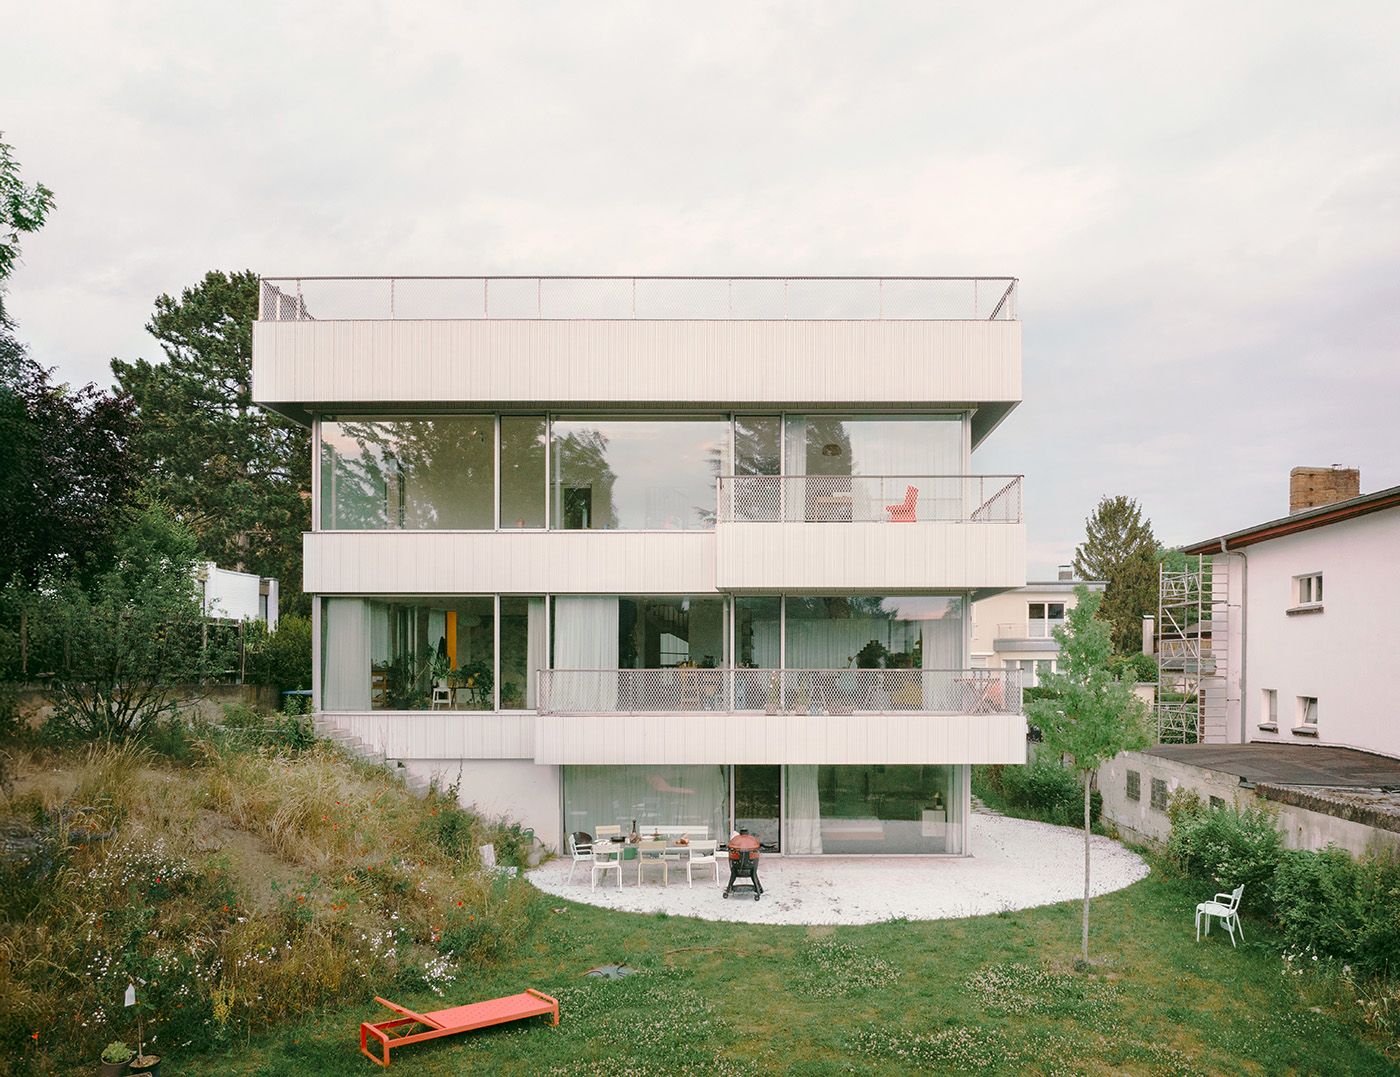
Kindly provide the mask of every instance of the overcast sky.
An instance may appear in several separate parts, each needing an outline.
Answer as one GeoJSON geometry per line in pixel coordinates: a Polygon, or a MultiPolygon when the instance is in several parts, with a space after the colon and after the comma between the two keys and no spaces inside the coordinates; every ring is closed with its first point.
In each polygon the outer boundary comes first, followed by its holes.
{"type": "Polygon", "coordinates": [[[1341,463],[1361,468],[1363,492],[1400,484],[1400,3],[1314,3],[768,3],[162,3],[124,2],[34,4],[6,13],[0,81],[0,127],[30,180],[52,187],[58,204],[45,230],[29,238],[7,302],[35,358],[71,381],[110,383],[109,359],[161,356],[143,327],[158,293],[177,293],[213,268],[274,274],[689,274],[1016,275],[1024,333],[1024,402],[974,457],[974,471],[1025,474],[1031,578],[1053,578],[1101,495],[1135,496],[1166,544],[1200,539],[1285,514],[1290,466],[1341,463]]]}

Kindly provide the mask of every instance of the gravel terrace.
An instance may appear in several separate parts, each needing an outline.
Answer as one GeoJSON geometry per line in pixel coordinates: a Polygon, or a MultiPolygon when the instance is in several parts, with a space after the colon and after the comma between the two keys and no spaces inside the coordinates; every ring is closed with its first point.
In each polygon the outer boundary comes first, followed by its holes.
{"type": "MultiPolygon", "coordinates": [[[[591,890],[589,864],[579,863],[571,884],[566,882],[572,862],[567,856],[528,872],[527,877],[539,890],[571,900],[624,911],[691,916],[714,921],[793,924],[863,924],[903,917],[913,920],[964,918],[1044,905],[1083,897],[1083,830],[1006,817],[972,814],[969,823],[970,857],[948,858],[896,857],[764,857],[759,872],[766,893],[757,903],[743,890],[724,901],[710,871],[698,872],[693,889],[686,885],[684,870],[671,869],[669,886],[663,886],[655,869],[649,869],[645,886],[636,887],[635,860],[624,866],[624,887],[619,891],[614,874],[591,890]]],[[[1150,870],[1144,860],[1117,842],[1095,835],[1091,844],[1091,883],[1094,896],[1117,891],[1145,877],[1150,870]]],[[[728,866],[721,863],[722,882],[728,882],[728,866]]]]}

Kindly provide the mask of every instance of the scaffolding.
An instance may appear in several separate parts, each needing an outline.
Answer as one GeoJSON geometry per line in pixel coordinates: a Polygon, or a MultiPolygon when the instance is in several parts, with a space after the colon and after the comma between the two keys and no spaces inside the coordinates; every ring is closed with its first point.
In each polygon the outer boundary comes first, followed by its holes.
{"type": "Polygon", "coordinates": [[[1225,741],[1228,715],[1229,615],[1229,571],[1225,555],[1187,557],[1184,569],[1169,569],[1164,562],[1160,569],[1157,659],[1159,667],[1157,705],[1158,743],[1171,744],[1225,741]]]}

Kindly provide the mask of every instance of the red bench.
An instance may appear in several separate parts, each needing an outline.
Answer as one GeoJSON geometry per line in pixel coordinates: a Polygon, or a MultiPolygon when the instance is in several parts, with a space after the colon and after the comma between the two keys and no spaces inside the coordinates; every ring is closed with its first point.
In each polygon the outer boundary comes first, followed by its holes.
{"type": "Polygon", "coordinates": [[[524,993],[470,1004],[424,1014],[419,1014],[377,996],[376,1000],[401,1016],[395,1019],[376,1023],[362,1022],[360,1029],[362,1052],[378,1064],[389,1066],[391,1046],[397,1047],[493,1025],[548,1014],[553,1016],[552,1025],[560,1023],[557,999],[529,988],[524,993]],[[372,1038],[378,1041],[382,1049],[382,1058],[372,1053],[368,1041],[372,1038]],[[416,1025],[426,1026],[426,1031],[410,1032],[410,1028],[416,1025]]]}

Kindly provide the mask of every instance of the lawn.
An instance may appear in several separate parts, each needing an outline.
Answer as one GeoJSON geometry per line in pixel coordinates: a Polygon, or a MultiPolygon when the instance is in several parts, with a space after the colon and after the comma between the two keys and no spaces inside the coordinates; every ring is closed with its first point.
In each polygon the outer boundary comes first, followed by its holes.
{"type": "MultiPolygon", "coordinates": [[[[418,1011],[537,987],[561,999],[561,1025],[553,1029],[546,1018],[402,1049],[393,1069],[422,1076],[470,1073],[589,1075],[740,1074],[948,1073],[1193,1075],[1390,1074],[1395,1068],[1377,1049],[1312,1004],[1283,976],[1277,953],[1253,941],[1234,950],[1220,933],[1197,945],[1192,928],[1195,893],[1152,878],[1094,903],[1093,972],[1075,972],[1080,907],[1073,903],[969,920],[815,928],[712,924],[696,920],[608,912],[579,904],[564,904],[509,964],[467,977],[439,997],[431,992],[389,994],[418,1011]],[[616,982],[583,975],[590,967],[625,961],[642,973],[616,982]]],[[[335,1075],[378,1071],[358,1053],[357,1022],[388,1016],[374,1006],[357,1006],[317,1015],[221,1058],[207,1057],[198,1072],[221,1075],[335,1075]]]]}
{"type": "Polygon", "coordinates": [[[132,976],[141,981],[165,1075],[329,1077],[380,1072],[358,1049],[358,1023],[389,1016],[369,999],[377,993],[420,1012],[536,988],[560,998],[561,1026],[541,1018],[395,1051],[392,1071],[425,1076],[470,1073],[583,1075],[934,1073],[1093,1075],[1382,1074],[1395,1069],[1321,977],[1288,975],[1266,927],[1247,920],[1248,942],[1235,949],[1222,932],[1195,942],[1193,906],[1207,894],[1159,875],[1093,902],[1090,969],[1077,971],[1080,906],[1072,903],[964,920],[825,927],[732,924],[608,911],[542,894],[524,880],[488,882],[474,864],[476,845],[492,840],[506,860],[519,855],[519,830],[482,823],[456,808],[452,795],[413,799],[390,773],[345,759],[324,745],[238,744],[205,730],[161,752],[143,748],[32,750],[9,755],[13,781],[0,784],[0,817],[12,847],[32,850],[6,861],[0,924],[0,1072],[75,1073],[111,1038],[133,1039],[130,1014],[113,1006],[132,976]],[[591,967],[621,962],[639,973],[614,982],[585,975],[591,967]]]}

